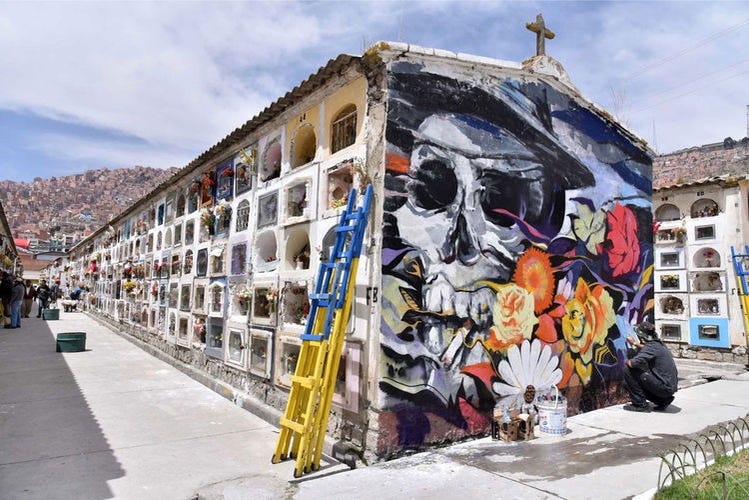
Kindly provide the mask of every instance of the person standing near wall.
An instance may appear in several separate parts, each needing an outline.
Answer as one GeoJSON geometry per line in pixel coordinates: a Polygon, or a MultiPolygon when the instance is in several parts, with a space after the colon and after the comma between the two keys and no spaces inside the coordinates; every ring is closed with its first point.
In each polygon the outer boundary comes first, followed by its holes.
{"type": "Polygon", "coordinates": [[[33,303],[36,297],[36,290],[31,281],[27,279],[25,283],[26,289],[23,299],[21,314],[23,318],[29,318],[31,311],[33,303]]]}
{"type": "Polygon", "coordinates": [[[6,327],[10,327],[11,305],[11,299],[13,283],[10,275],[3,270],[0,274],[0,301],[2,302],[3,318],[3,322],[6,327]]]}
{"type": "Polygon", "coordinates": [[[21,308],[23,299],[25,292],[25,287],[23,281],[20,277],[17,276],[12,287],[11,302],[11,319],[10,326],[6,326],[6,328],[20,328],[21,324],[21,308]]]}
{"type": "Polygon", "coordinates": [[[39,287],[37,288],[38,310],[37,318],[41,318],[43,309],[47,308],[48,302],[50,298],[51,291],[45,280],[41,280],[39,287]]]}

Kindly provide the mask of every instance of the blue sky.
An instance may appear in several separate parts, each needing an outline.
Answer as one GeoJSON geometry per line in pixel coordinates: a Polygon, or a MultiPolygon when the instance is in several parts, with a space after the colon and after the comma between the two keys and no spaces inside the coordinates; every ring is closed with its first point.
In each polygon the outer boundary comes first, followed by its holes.
{"type": "Polygon", "coordinates": [[[584,96],[608,110],[662,153],[746,135],[749,94],[749,2],[481,2],[466,1],[288,2],[2,2],[0,12],[0,179],[22,180],[75,173],[95,168],[184,166],[340,53],[361,54],[363,48],[380,40],[391,40],[520,62],[535,53],[535,36],[524,28],[540,11],[557,38],[547,42],[547,53],[562,63],[584,96]]]}

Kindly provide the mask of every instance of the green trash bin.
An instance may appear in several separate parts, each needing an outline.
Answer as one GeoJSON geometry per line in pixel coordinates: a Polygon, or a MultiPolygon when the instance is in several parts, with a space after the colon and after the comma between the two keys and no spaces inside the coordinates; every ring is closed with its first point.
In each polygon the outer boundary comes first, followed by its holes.
{"type": "Polygon", "coordinates": [[[43,312],[43,319],[46,320],[59,320],[59,309],[44,309],[43,312]]]}
{"type": "Polygon", "coordinates": [[[85,351],[86,336],[86,332],[68,332],[57,334],[56,341],[56,352],[78,352],[85,351]]]}

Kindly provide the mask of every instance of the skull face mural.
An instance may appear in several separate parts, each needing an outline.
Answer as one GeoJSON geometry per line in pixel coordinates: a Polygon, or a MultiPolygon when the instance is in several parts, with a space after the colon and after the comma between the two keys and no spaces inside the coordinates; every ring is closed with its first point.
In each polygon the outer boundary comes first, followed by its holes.
{"type": "Polygon", "coordinates": [[[436,74],[423,65],[396,62],[390,66],[383,271],[381,419],[382,448],[406,447],[482,431],[488,426],[488,410],[496,404],[520,405],[525,394],[559,385],[581,409],[606,403],[597,396],[620,378],[624,330],[649,313],[646,307],[653,290],[642,278],[653,262],[649,242],[649,158],[613,127],[546,83],[465,75],[458,77],[436,74]]]}

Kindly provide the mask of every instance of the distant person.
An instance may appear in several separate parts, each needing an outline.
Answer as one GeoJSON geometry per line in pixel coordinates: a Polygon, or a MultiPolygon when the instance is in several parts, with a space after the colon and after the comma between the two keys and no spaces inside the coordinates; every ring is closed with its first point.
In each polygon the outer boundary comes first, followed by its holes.
{"type": "Polygon", "coordinates": [[[61,293],[60,280],[56,280],[52,285],[51,288],[50,299],[50,303],[56,303],[57,300],[61,297],[61,293]]]}
{"type": "Polygon", "coordinates": [[[26,290],[23,300],[21,314],[23,318],[29,318],[34,300],[36,299],[36,288],[32,284],[31,280],[26,280],[25,284],[26,290]]]}
{"type": "Polygon", "coordinates": [[[11,304],[11,319],[10,326],[6,326],[6,328],[20,328],[21,324],[21,308],[25,291],[25,287],[23,281],[20,277],[17,277],[12,287],[11,304]]]}
{"type": "Polygon", "coordinates": [[[11,301],[13,282],[10,274],[4,271],[0,271],[0,302],[2,303],[3,317],[3,322],[4,326],[8,327],[10,326],[11,306],[11,301]]]}
{"type": "Polygon", "coordinates": [[[652,411],[648,401],[654,402],[655,406],[654,410],[663,411],[673,402],[678,383],[678,372],[672,354],[657,336],[654,325],[648,322],[643,322],[636,329],[638,340],[630,335],[627,340],[632,346],[632,354],[626,362],[624,370],[624,382],[630,396],[631,403],[624,405],[624,409],[629,411],[644,412],[652,411]]]}
{"type": "Polygon", "coordinates": [[[45,280],[41,280],[39,287],[37,289],[38,311],[37,318],[41,318],[43,309],[46,309],[51,296],[51,290],[47,284],[45,280]]]}

